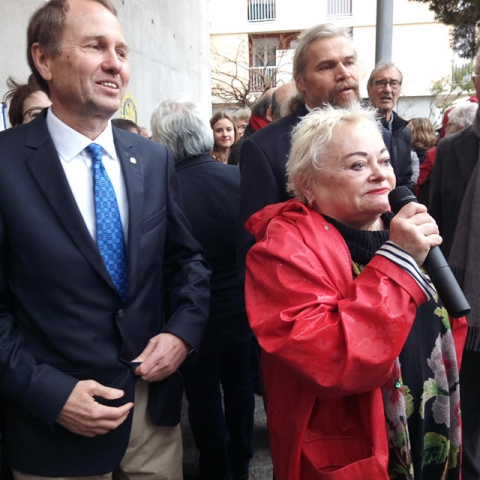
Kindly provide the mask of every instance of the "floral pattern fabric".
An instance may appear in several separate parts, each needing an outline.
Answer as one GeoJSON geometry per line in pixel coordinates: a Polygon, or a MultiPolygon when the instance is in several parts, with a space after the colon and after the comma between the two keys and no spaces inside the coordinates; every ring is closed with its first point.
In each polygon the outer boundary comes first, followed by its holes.
{"type": "MultiPolygon", "coordinates": [[[[459,372],[450,320],[445,308],[440,303],[438,298],[421,306],[418,310],[416,319],[404,348],[395,364],[389,379],[382,388],[389,446],[389,475],[392,480],[458,480],[460,476],[461,419],[460,408],[459,372]]],[[[354,263],[354,274],[358,275],[363,267],[354,263]]]]}

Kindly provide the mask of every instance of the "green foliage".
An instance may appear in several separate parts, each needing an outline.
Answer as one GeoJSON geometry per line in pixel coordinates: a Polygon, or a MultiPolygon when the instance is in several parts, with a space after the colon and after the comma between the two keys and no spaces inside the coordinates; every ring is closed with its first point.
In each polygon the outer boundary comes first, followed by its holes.
{"type": "Polygon", "coordinates": [[[440,464],[445,462],[449,454],[450,446],[450,442],[447,438],[440,434],[432,432],[427,432],[424,438],[424,448],[423,467],[433,462],[440,464]]]}
{"type": "Polygon", "coordinates": [[[416,2],[429,4],[429,9],[435,13],[435,18],[442,23],[454,27],[451,39],[452,48],[462,57],[470,59],[474,57],[480,45],[480,33],[479,29],[480,15],[480,4],[479,0],[411,0],[416,2]]]}
{"type": "Polygon", "coordinates": [[[433,110],[433,106],[436,105],[440,111],[439,123],[441,121],[446,111],[454,104],[456,100],[465,95],[472,96],[475,90],[471,77],[473,72],[473,65],[471,62],[458,68],[452,68],[451,76],[446,76],[436,80],[431,83],[430,92],[432,96],[431,111],[433,110]]]}

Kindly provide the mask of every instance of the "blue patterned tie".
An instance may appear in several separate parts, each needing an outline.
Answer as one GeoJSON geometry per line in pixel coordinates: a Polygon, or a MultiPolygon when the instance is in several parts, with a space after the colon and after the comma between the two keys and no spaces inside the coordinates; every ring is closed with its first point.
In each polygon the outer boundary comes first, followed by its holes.
{"type": "Polygon", "coordinates": [[[115,286],[123,301],[127,300],[128,288],[128,265],[122,224],[115,192],[113,186],[102,162],[103,149],[99,144],[91,143],[86,149],[92,160],[93,190],[95,206],[96,228],[97,245],[102,256],[106,267],[115,286]]]}

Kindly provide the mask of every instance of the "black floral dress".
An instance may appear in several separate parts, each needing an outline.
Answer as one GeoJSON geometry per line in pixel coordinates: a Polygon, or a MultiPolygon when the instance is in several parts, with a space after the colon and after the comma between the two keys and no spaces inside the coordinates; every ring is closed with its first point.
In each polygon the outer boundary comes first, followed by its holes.
{"type": "MultiPolygon", "coordinates": [[[[437,297],[418,307],[416,318],[403,349],[394,366],[390,378],[382,388],[389,446],[389,475],[392,480],[458,480],[460,476],[460,451],[461,439],[459,373],[453,336],[449,316],[437,297]]],[[[340,231],[346,242],[352,257],[354,276],[358,275],[373,257],[375,253],[389,238],[389,231],[362,231],[353,229],[327,218],[340,231]]],[[[382,218],[387,226],[393,216],[386,213],[382,218]]]]}

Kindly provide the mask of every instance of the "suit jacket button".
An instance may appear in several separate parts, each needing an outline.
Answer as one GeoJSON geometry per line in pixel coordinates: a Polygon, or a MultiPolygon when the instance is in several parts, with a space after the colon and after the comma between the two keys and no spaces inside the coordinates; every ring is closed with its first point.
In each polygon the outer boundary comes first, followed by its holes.
{"type": "Polygon", "coordinates": [[[124,314],[124,310],[123,309],[119,309],[117,313],[117,318],[119,319],[123,318],[124,314]]]}

